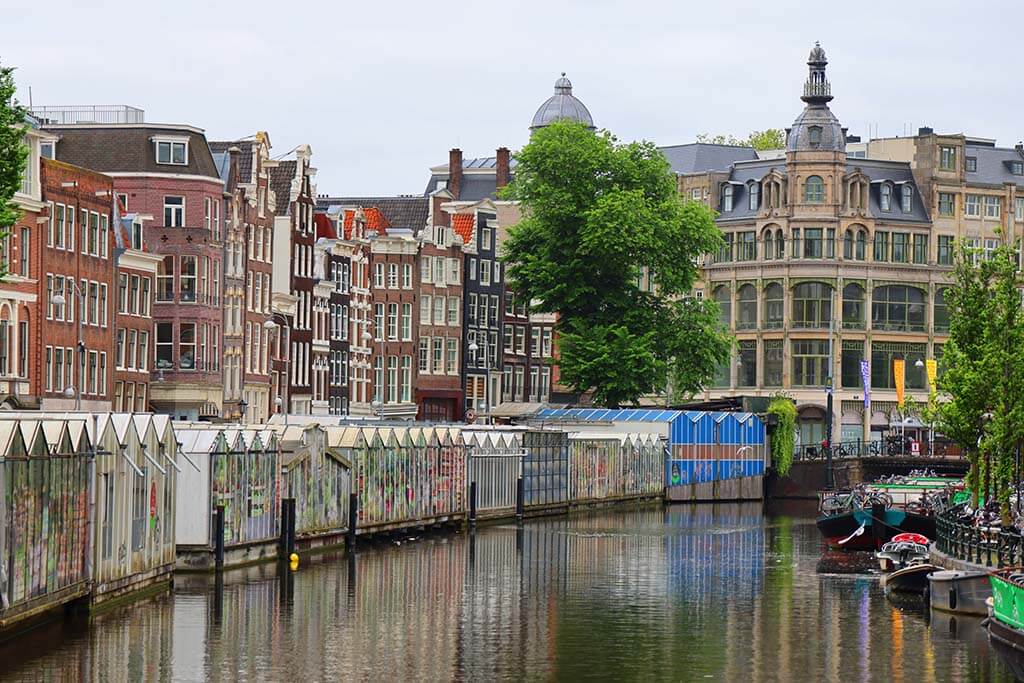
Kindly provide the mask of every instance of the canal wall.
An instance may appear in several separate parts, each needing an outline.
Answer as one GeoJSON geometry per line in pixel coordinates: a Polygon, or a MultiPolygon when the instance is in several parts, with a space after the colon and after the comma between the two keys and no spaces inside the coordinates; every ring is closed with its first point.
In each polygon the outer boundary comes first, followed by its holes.
{"type": "Polygon", "coordinates": [[[749,476],[744,477],[670,486],[666,488],[665,498],[670,502],[717,502],[762,500],[764,496],[764,476],[749,476]]]}
{"type": "MultiPolygon", "coordinates": [[[[912,470],[929,469],[940,475],[955,476],[965,476],[969,465],[964,458],[911,458],[898,456],[884,457],[846,458],[833,460],[835,489],[848,489],[860,483],[874,481],[883,476],[909,474],[912,470]]],[[[765,497],[772,499],[817,499],[818,492],[828,488],[827,463],[823,460],[794,461],[788,474],[782,478],[772,471],[767,475],[765,483],[765,497]]]]}

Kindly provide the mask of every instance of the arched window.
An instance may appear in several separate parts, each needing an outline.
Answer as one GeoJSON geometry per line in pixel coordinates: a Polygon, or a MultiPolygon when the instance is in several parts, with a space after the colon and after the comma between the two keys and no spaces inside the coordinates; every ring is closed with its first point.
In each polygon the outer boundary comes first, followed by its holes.
{"type": "Polygon", "coordinates": [[[755,329],[757,326],[757,295],[754,286],[750,284],[744,284],[739,288],[737,297],[738,311],[736,329],[755,329]]]}
{"type": "Polygon", "coordinates": [[[832,288],[825,283],[813,282],[797,284],[793,289],[793,326],[800,328],[828,328],[831,317],[831,300],[832,288]]]}
{"type": "Polygon", "coordinates": [[[851,229],[847,229],[844,234],[843,245],[843,258],[846,260],[852,260],[853,256],[854,239],[853,230],[851,229]]]}
{"type": "Polygon", "coordinates": [[[937,290],[933,306],[933,321],[934,331],[945,333],[949,331],[949,326],[950,322],[948,309],[945,298],[946,292],[946,288],[941,288],[937,290]]]}
{"type": "Polygon", "coordinates": [[[863,228],[857,231],[854,255],[855,260],[864,261],[866,257],[866,244],[867,232],[863,228]]]}
{"type": "Polygon", "coordinates": [[[822,132],[822,126],[810,126],[808,129],[809,138],[809,142],[811,146],[815,147],[819,146],[821,142],[822,132]]]}
{"type": "Polygon", "coordinates": [[[863,329],[865,324],[864,315],[864,290],[862,286],[856,283],[849,283],[844,286],[843,291],[843,313],[842,323],[844,329],[863,329]]]}
{"type": "Polygon", "coordinates": [[[784,258],[784,237],[783,232],[781,228],[776,230],[776,259],[780,260],[784,258]]]}
{"type": "Polygon", "coordinates": [[[752,182],[747,185],[748,193],[748,207],[750,211],[755,211],[759,208],[760,192],[760,185],[756,182],[752,182]]]}
{"type": "Polygon", "coordinates": [[[843,249],[843,256],[845,260],[865,260],[866,244],[866,230],[854,228],[848,228],[844,234],[843,249]]]}
{"type": "Polygon", "coordinates": [[[811,175],[805,182],[804,200],[808,203],[822,203],[824,200],[824,183],[821,177],[816,175],[811,175]]]}
{"type": "Polygon", "coordinates": [[[727,183],[723,186],[722,195],[722,201],[721,203],[723,212],[728,212],[733,210],[733,195],[734,189],[732,185],[727,183]]]}
{"type": "Polygon", "coordinates": [[[731,323],[731,295],[728,286],[720,286],[714,290],[713,298],[718,303],[720,310],[720,319],[724,326],[729,327],[731,323]]]}
{"type": "Polygon", "coordinates": [[[901,189],[901,209],[903,213],[911,213],[913,208],[913,188],[908,184],[904,184],[901,189]]]}
{"type": "Polygon", "coordinates": [[[875,330],[898,331],[925,331],[925,295],[921,289],[902,285],[877,286],[873,291],[872,310],[872,325],[875,330]]]}
{"type": "Polygon", "coordinates": [[[774,231],[771,229],[767,229],[764,233],[763,241],[764,245],[763,251],[765,260],[771,260],[775,258],[774,235],[774,231]]]}
{"type": "Polygon", "coordinates": [[[891,211],[891,201],[892,187],[889,183],[885,182],[880,185],[880,207],[882,211],[891,211]]]}
{"type": "Polygon", "coordinates": [[[783,327],[784,311],[784,291],[782,285],[778,283],[769,283],[764,290],[764,295],[763,327],[767,329],[778,329],[783,327]]]}

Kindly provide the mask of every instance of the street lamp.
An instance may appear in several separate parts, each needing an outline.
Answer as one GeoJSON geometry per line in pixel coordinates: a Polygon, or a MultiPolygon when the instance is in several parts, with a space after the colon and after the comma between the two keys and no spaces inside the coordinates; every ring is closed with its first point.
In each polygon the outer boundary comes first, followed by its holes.
{"type": "MultiPolygon", "coordinates": [[[[79,356],[79,380],[76,388],[68,387],[74,391],[73,395],[75,399],[75,411],[81,411],[81,387],[84,382],[85,358],[85,345],[83,335],[84,294],[75,280],[69,278],[65,280],[65,284],[70,283],[82,304],[79,308],[77,317],[78,341],[76,346],[79,356]]],[[[51,295],[51,301],[53,305],[62,307],[67,303],[66,298],[58,292],[51,295]]],[[[65,389],[65,397],[72,398],[65,389]]]]}
{"type": "Polygon", "coordinates": [[[248,402],[243,398],[238,401],[238,406],[240,413],[239,419],[240,423],[244,423],[248,406],[248,402]]]}
{"type": "MultiPolygon", "coordinates": [[[[484,357],[485,363],[485,395],[484,399],[485,407],[485,423],[490,425],[490,407],[491,403],[490,396],[490,362],[489,355],[485,349],[484,357]]],[[[480,348],[475,340],[469,345],[468,350],[475,356],[480,348]]]]}

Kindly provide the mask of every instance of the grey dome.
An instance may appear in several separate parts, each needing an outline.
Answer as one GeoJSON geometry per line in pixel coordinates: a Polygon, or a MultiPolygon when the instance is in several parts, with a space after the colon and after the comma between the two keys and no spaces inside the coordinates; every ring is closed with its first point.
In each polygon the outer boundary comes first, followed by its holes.
{"type": "Polygon", "coordinates": [[[808,105],[800,114],[794,122],[788,134],[787,141],[787,151],[845,151],[846,140],[841,124],[827,105],[808,105]],[[812,127],[818,127],[816,135],[812,136],[812,127]]]}
{"type": "Polygon", "coordinates": [[[807,104],[788,132],[786,146],[788,151],[829,151],[844,152],[846,143],[845,134],[840,123],[828,106],[828,102],[832,100],[831,87],[826,76],[827,58],[820,44],[816,42],[809,55],[807,64],[809,69],[808,77],[804,85],[802,99],[807,104]]]}
{"type": "Polygon", "coordinates": [[[568,120],[582,123],[591,129],[595,127],[590,113],[584,104],[572,94],[572,84],[563,72],[555,84],[554,94],[539,107],[532,120],[529,130],[534,130],[548,125],[557,120],[568,120]]]}

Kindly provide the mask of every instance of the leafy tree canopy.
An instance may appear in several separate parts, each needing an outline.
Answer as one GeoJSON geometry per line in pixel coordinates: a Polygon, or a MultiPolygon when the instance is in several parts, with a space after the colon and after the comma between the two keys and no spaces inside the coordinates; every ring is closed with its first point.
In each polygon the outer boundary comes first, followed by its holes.
{"type": "Polygon", "coordinates": [[[507,272],[518,295],[532,302],[532,310],[558,314],[560,380],[580,391],[594,391],[595,402],[611,406],[634,402],[644,394],[665,390],[669,383],[677,394],[691,395],[710,379],[717,365],[728,358],[731,340],[720,324],[715,302],[687,298],[698,274],[697,256],[716,251],[723,240],[710,209],[699,203],[681,200],[677,192],[675,177],[661,152],[651,142],[620,143],[608,132],[594,133],[578,123],[558,122],[534,132],[529,144],[518,154],[515,180],[503,192],[503,197],[520,201],[524,218],[511,229],[504,247],[507,272]]]}
{"type": "Polygon", "coordinates": [[[24,143],[24,134],[25,110],[15,100],[15,86],[13,76],[14,67],[8,67],[0,63],[0,232],[6,233],[20,215],[20,209],[11,201],[14,195],[21,187],[22,177],[29,151],[24,143]]]}
{"type": "Polygon", "coordinates": [[[712,135],[704,133],[697,136],[697,142],[715,144],[741,146],[749,146],[760,151],[766,150],[781,149],[785,147],[786,139],[785,133],[782,129],[770,128],[763,131],[753,131],[744,139],[737,138],[731,135],[712,135]]]}

